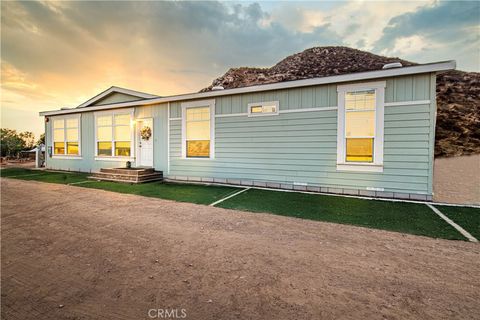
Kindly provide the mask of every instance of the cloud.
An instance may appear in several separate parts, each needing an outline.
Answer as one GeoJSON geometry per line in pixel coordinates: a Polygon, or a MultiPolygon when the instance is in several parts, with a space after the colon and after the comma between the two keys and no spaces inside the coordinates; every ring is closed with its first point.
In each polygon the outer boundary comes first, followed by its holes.
{"type": "MultiPolygon", "coordinates": [[[[169,70],[188,69],[199,75],[203,73],[204,85],[208,84],[214,76],[218,75],[230,67],[240,65],[268,66],[287,55],[314,45],[341,44],[340,37],[325,27],[317,26],[309,32],[301,32],[287,28],[281,23],[273,22],[266,25],[261,23],[269,16],[258,4],[234,5],[210,2],[68,2],[56,7],[50,3],[28,2],[10,2],[4,5],[2,18],[6,27],[2,29],[2,58],[16,67],[37,77],[43,73],[63,74],[82,78],[89,73],[106,80],[122,72],[130,72],[131,76],[139,72],[150,73],[147,68],[164,75],[169,70]]],[[[177,91],[198,90],[198,77],[191,82],[177,87],[177,91]]]]}
{"type": "Polygon", "coordinates": [[[321,3],[323,4],[315,7],[313,4],[298,6],[288,3],[283,4],[273,11],[270,21],[276,21],[285,25],[289,28],[304,32],[309,32],[322,25],[339,36],[344,44],[366,50],[372,49],[374,43],[382,35],[382,31],[390,20],[396,16],[409,12],[413,12],[419,7],[429,2],[425,1],[421,2],[415,1],[346,1],[340,2],[321,3]]]}
{"type": "Polygon", "coordinates": [[[471,70],[478,70],[478,49],[480,45],[479,31],[480,15],[480,2],[443,1],[424,6],[413,12],[406,13],[392,18],[384,29],[381,37],[375,42],[374,50],[386,54],[412,54],[412,57],[418,57],[422,62],[426,57],[431,55],[429,51],[441,52],[445,58],[450,59],[458,57],[457,51],[461,50],[470,58],[460,61],[460,66],[466,67],[471,70]],[[415,54],[422,52],[423,58],[415,54]]]}
{"type": "Polygon", "coordinates": [[[473,63],[478,60],[478,22],[473,26],[475,6],[471,4],[434,3],[430,1],[425,2],[397,1],[380,2],[360,1],[336,2],[232,3],[211,2],[85,1],[38,2],[28,1],[1,1],[2,109],[4,124],[13,127],[40,121],[39,128],[43,126],[36,112],[68,106],[75,106],[113,85],[135,89],[160,95],[176,94],[197,91],[231,67],[248,66],[267,67],[292,54],[313,46],[346,45],[380,53],[384,52],[419,62],[456,58],[460,61],[469,61],[468,69],[479,70],[473,63]]]}
{"type": "Polygon", "coordinates": [[[427,34],[434,39],[441,40],[449,40],[455,34],[469,26],[476,25],[480,22],[480,2],[475,2],[443,1],[422,7],[416,11],[397,16],[391,19],[386,27],[383,31],[383,36],[377,41],[376,46],[380,48],[390,47],[397,37],[404,37],[414,35],[422,35],[427,34]]]}

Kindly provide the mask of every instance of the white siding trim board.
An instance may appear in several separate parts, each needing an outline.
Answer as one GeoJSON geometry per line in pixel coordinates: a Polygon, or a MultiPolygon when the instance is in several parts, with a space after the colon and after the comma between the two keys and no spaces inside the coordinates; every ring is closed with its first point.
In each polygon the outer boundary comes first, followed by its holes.
{"type": "Polygon", "coordinates": [[[416,101],[407,101],[393,102],[385,103],[384,106],[402,106],[419,105],[427,105],[431,103],[431,101],[429,100],[418,100],[416,101]]]}
{"type": "Polygon", "coordinates": [[[337,110],[338,108],[337,106],[334,106],[330,107],[324,107],[306,108],[294,109],[280,110],[280,113],[291,113],[306,112],[325,111],[337,110]]]}
{"type": "MultiPolygon", "coordinates": [[[[52,153],[50,158],[55,159],[82,159],[82,117],[81,113],[79,114],[74,114],[66,115],[54,116],[50,118],[51,124],[50,132],[51,136],[51,142],[52,153]],[[78,135],[78,155],[67,155],[67,135],[66,119],[77,119],[78,123],[77,133],[78,135]],[[64,120],[64,136],[65,150],[65,154],[55,154],[54,151],[55,147],[54,132],[55,128],[54,127],[54,120],[64,120]]],[[[47,141],[45,141],[47,146],[48,147],[47,141]]]]}
{"type": "Polygon", "coordinates": [[[114,139],[114,115],[121,114],[130,114],[130,120],[133,121],[135,120],[135,108],[130,108],[128,109],[117,109],[100,111],[94,112],[94,118],[93,116],[94,126],[94,161],[135,161],[135,157],[131,155],[135,154],[136,141],[135,136],[136,128],[135,124],[130,124],[130,135],[131,139],[130,144],[130,157],[115,156],[114,153],[115,144],[112,142],[112,156],[99,156],[98,153],[97,127],[97,117],[105,115],[112,115],[112,139],[114,139]]]}
{"type": "Polygon", "coordinates": [[[215,99],[211,99],[209,100],[199,100],[195,101],[185,102],[181,104],[181,110],[182,114],[181,121],[182,119],[181,126],[181,158],[184,160],[188,159],[201,160],[211,160],[215,158],[215,99]],[[210,154],[208,158],[188,158],[186,155],[186,109],[189,108],[201,107],[205,107],[208,106],[210,110],[210,154]]]}
{"type": "MultiPolygon", "coordinates": [[[[170,138],[171,134],[170,129],[170,120],[172,119],[168,119],[167,124],[167,170],[166,174],[168,175],[170,172],[170,138]]],[[[168,102],[167,105],[167,118],[170,118],[170,102],[168,102]]]]}
{"type": "Polygon", "coordinates": [[[232,114],[217,114],[216,113],[215,118],[232,117],[236,117],[243,116],[247,117],[248,115],[248,113],[236,113],[232,114]]]}
{"type": "Polygon", "coordinates": [[[378,81],[376,82],[370,82],[341,85],[337,85],[338,99],[337,137],[337,171],[351,171],[376,172],[383,172],[384,144],[384,116],[385,94],[386,81],[378,81]],[[346,162],[346,152],[345,121],[346,117],[345,110],[345,96],[346,92],[359,90],[371,90],[374,89],[376,94],[375,123],[374,150],[373,153],[373,163],[362,163],[346,162]]]}

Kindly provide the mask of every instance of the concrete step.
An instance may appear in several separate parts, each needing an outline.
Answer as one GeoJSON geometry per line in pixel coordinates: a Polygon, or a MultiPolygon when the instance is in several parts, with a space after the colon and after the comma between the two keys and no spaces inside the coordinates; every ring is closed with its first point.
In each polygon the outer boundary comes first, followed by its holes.
{"type": "Polygon", "coordinates": [[[124,172],[123,169],[104,169],[99,172],[93,173],[87,178],[95,180],[106,181],[129,183],[142,183],[155,181],[159,181],[163,180],[163,172],[154,171],[153,169],[146,169],[146,171],[136,170],[136,173],[130,171],[124,172]]]}
{"type": "Polygon", "coordinates": [[[152,168],[129,168],[131,169],[123,168],[101,168],[100,171],[102,173],[117,174],[128,175],[132,175],[137,176],[141,175],[154,173],[156,171],[152,168]]]}

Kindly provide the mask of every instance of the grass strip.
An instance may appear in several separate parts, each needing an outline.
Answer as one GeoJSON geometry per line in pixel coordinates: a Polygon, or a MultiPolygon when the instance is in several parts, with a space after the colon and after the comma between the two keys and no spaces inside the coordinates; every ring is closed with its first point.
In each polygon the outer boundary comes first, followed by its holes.
{"type": "Polygon", "coordinates": [[[480,208],[464,207],[451,206],[447,206],[433,205],[445,215],[471,234],[474,237],[478,240],[480,240],[480,208]]]}
{"type": "Polygon", "coordinates": [[[386,230],[445,239],[466,240],[460,233],[433,212],[430,208],[423,204],[384,201],[321,195],[290,192],[284,192],[254,189],[250,189],[244,193],[220,203],[218,207],[254,212],[263,212],[306,219],[338,223],[386,230]]]}
{"type": "Polygon", "coordinates": [[[89,184],[79,185],[79,187],[101,189],[115,192],[132,194],[165,199],[183,202],[188,202],[207,205],[218,200],[223,198],[234,191],[238,190],[237,188],[222,186],[211,186],[188,184],[180,184],[160,182],[153,182],[142,184],[128,184],[102,181],[89,184]]]}
{"type": "MultiPolygon", "coordinates": [[[[220,203],[215,206],[226,208],[255,212],[262,212],[307,219],[346,224],[446,239],[466,240],[460,233],[438,216],[424,204],[382,201],[321,195],[290,192],[285,192],[251,189],[220,203]]],[[[224,186],[209,186],[197,184],[182,184],[155,182],[137,185],[102,181],[93,181],[89,183],[79,183],[88,179],[89,173],[56,172],[42,171],[19,168],[9,168],[0,170],[0,176],[17,179],[66,184],[78,183],[78,187],[99,189],[122,193],[140,195],[177,201],[208,205],[237,192],[239,188],[224,186]]],[[[467,230],[476,238],[480,238],[480,209],[471,208],[438,206],[443,213],[467,230]]]]}
{"type": "Polygon", "coordinates": [[[223,198],[237,191],[238,188],[223,186],[211,186],[188,184],[181,184],[156,182],[141,184],[131,184],[92,180],[91,183],[84,183],[90,174],[74,172],[42,171],[19,168],[8,168],[0,170],[0,176],[32,181],[38,181],[51,183],[68,184],[72,184],[79,187],[99,189],[122,193],[132,194],[184,202],[188,202],[207,205],[223,198]],[[31,175],[34,173],[42,173],[38,175],[31,175]]]}

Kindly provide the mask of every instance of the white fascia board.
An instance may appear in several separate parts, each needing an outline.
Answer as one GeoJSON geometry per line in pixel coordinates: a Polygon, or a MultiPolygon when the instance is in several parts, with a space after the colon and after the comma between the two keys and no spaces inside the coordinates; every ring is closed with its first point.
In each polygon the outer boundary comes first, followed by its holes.
{"type": "Polygon", "coordinates": [[[48,116],[52,115],[74,113],[126,107],[157,104],[161,103],[205,98],[245,93],[292,88],[309,86],[327,84],[357,81],[369,79],[374,79],[398,76],[424,73],[448,71],[456,68],[456,62],[453,60],[414,66],[371,71],[309,79],[290,81],[246,87],[187,94],[163,97],[153,98],[146,100],[116,103],[107,105],[78,108],[63,110],[48,111],[40,112],[40,116],[48,116]]]}

